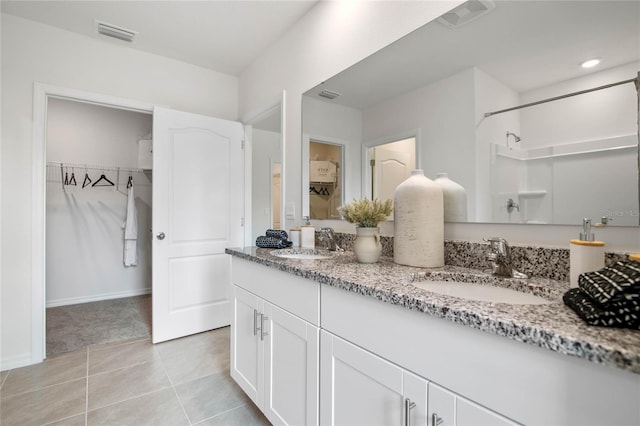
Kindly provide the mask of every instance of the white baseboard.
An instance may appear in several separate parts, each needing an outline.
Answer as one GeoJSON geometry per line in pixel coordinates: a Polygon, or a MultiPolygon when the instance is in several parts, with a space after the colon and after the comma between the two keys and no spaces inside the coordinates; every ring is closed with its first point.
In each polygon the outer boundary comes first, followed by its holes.
{"type": "Polygon", "coordinates": [[[15,357],[8,359],[0,359],[0,371],[5,371],[30,365],[34,364],[30,353],[19,357],[15,357]]]}
{"type": "Polygon", "coordinates": [[[151,292],[151,288],[145,288],[143,289],[137,289],[114,293],[106,293],[81,297],[51,300],[47,300],[46,305],[47,308],[85,303],[106,300],[128,297],[150,294],[151,292]]]}

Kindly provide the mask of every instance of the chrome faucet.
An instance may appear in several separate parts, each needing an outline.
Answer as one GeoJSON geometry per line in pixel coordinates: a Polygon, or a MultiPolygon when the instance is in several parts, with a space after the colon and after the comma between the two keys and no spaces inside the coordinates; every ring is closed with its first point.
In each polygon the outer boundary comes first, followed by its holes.
{"type": "Polygon", "coordinates": [[[330,227],[322,227],[317,238],[318,242],[324,244],[325,249],[332,251],[344,251],[337,244],[336,240],[336,236],[334,230],[330,227]]]}
{"type": "Polygon", "coordinates": [[[489,242],[489,251],[485,257],[491,262],[493,275],[515,278],[521,278],[525,279],[529,277],[525,274],[520,272],[513,268],[509,245],[504,238],[494,237],[493,238],[485,239],[485,241],[489,242]]]}

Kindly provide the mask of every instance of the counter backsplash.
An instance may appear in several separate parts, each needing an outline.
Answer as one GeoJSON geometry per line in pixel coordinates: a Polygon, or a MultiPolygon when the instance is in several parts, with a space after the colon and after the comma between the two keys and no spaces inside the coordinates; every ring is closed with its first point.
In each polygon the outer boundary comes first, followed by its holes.
{"type": "MultiPolygon", "coordinates": [[[[569,248],[553,248],[516,245],[510,245],[513,264],[516,269],[528,275],[562,281],[569,281],[569,248]]],[[[491,268],[486,258],[488,244],[460,241],[447,240],[444,247],[445,255],[445,264],[482,270],[491,268]]],[[[355,234],[343,233],[336,233],[338,246],[346,250],[352,250],[355,239],[355,234]]],[[[381,236],[382,256],[393,257],[393,237],[381,236]]],[[[627,258],[627,254],[619,252],[605,252],[605,266],[627,258]]]]}

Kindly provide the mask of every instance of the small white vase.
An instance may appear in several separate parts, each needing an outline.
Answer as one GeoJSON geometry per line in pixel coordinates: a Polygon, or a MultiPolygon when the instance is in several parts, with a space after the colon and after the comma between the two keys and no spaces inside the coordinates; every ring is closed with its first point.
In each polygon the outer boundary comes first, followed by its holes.
{"type": "Polygon", "coordinates": [[[381,255],[382,249],[378,227],[374,228],[370,228],[356,227],[356,237],[353,248],[357,261],[361,263],[376,263],[379,259],[381,255]]]}
{"type": "Polygon", "coordinates": [[[443,191],[444,213],[444,222],[467,222],[467,199],[466,190],[459,184],[449,178],[447,173],[438,173],[433,181],[441,186],[443,191]]]}

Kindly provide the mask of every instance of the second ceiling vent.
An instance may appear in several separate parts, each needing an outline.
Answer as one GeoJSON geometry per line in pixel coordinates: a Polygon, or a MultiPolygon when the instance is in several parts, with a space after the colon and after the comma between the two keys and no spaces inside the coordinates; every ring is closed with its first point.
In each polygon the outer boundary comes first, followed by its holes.
{"type": "Polygon", "coordinates": [[[97,33],[120,40],[128,42],[133,42],[138,32],[120,27],[110,24],[96,20],[95,23],[95,28],[97,33]]]}

